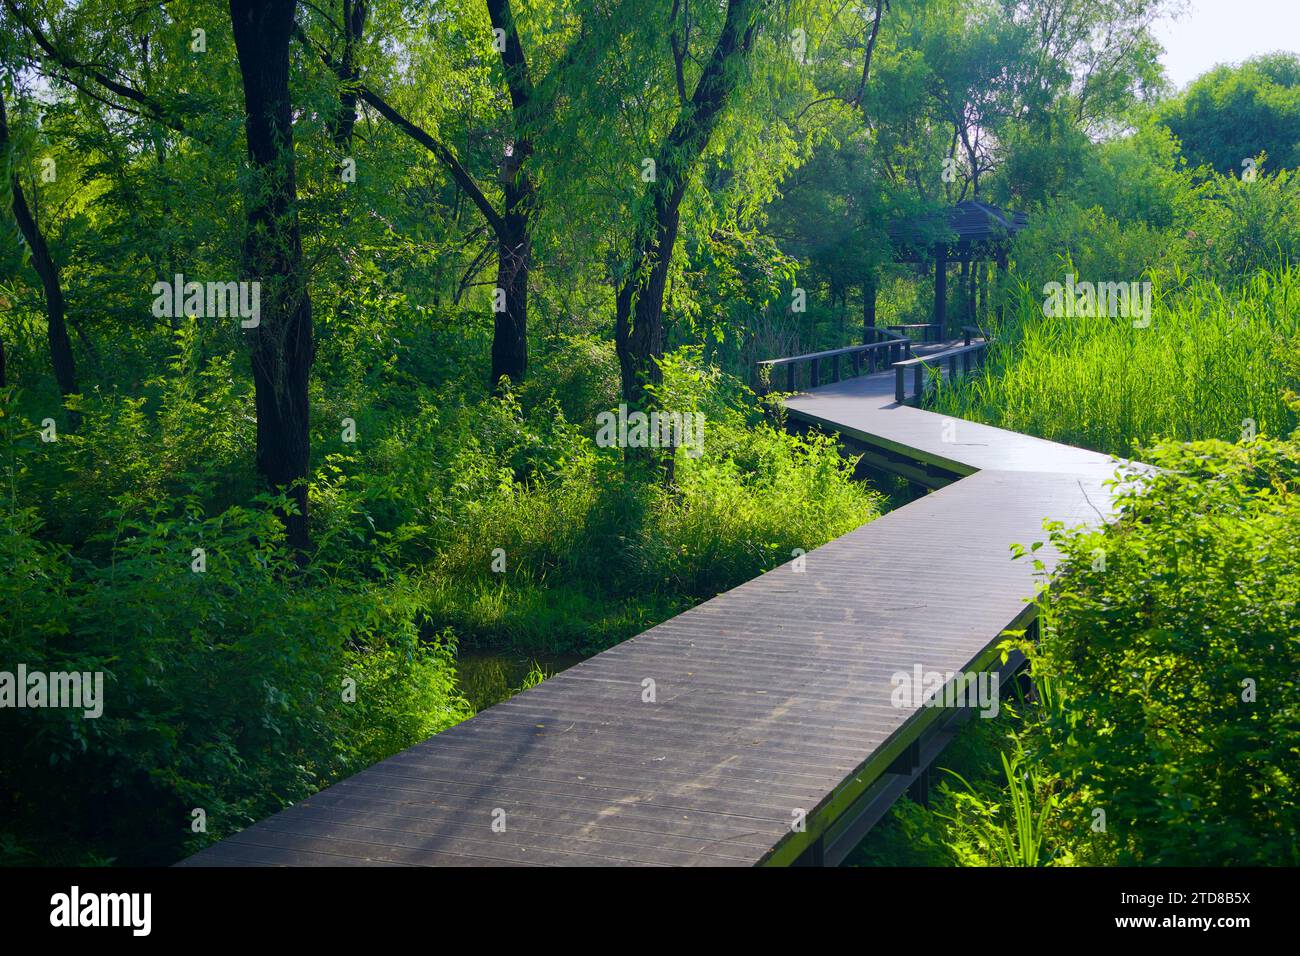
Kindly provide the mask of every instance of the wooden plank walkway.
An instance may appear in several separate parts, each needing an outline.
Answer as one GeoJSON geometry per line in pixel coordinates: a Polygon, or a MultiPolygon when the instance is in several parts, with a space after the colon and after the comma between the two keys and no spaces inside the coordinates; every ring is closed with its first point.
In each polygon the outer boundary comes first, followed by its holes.
{"type": "Polygon", "coordinates": [[[818,848],[852,803],[859,805],[942,710],[892,707],[891,675],[900,671],[975,671],[990,664],[1000,632],[1027,621],[1033,585],[1027,561],[1010,561],[1009,545],[1041,540],[1043,518],[1097,523],[1110,509],[1104,482],[1116,467],[1106,456],[893,404],[891,372],[825,386],[787,401],[791,416],[966,476],[805,555],[803,572],[793,561],[675,617],[197,854],[181,865],[782,865],[818,848]],[[791,828],[802,811],[806,829],[791,828]]]}

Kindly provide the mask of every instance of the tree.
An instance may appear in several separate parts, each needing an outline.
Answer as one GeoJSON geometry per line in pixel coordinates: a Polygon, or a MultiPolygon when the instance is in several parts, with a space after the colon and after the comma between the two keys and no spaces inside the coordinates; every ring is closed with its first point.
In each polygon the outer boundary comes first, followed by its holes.
{"type": "MultiPolygon", "coordinates": [[[[61,393],[65,398],[78,393],[75,362],[65,320],[66,307],[59,269],[27,201],[16,162],[10,151],[10,136],[3,90],[0,86],[0,154],[8,170],[12,212],[30,252],[31,262],[42,283],[46,308],[47,334],[52,366],[61,393]]],[[[74,430],[78,421],[74,413],[70,418],[69,427],[74,430]]]]}
{"type": "Polygon", "coordinates": [[[664,351],[663,306],[665,283],[680,222],[680,207],[689,180],[739,82],[741,64],[751,53],[759,28],[759,15],[765,5],[761,0],[728,0],[725,19],[712,51],[689,99],[682,103],[672,129],[661,144],[654,160],[654,176],[642,196],[631,252],[624,266],[622,282],[616,301],[615,338],[621,373],[623,396],[631,407],[646,405],[646,387],[660,381],[659,361],[664,351]]]}
{"type": "Polygon", "coordinates": [[[339,79],[346,113],[358,97],[427,150],[445,167],[481,214],[493,236],[497,254],[497,279],[493,297],[494,322],[489,386],[495,392],[506,378],[518,384],[526,376],[528,357],[528,305],[536,192],[536,184],[528,166],[534,151],[532,129],[549,112],[560,77],[579,49],[582,33],[556,61],[540,83],[534,84],[511,0],[485,0],[492,30],[491,45],[499,59],[510,105],[506,118],[506,144],[495,171],[503,194],[498,205],[446,139],[415,122],[388,99],[362,81],[354,58],[365,15],[345,5],[345,42],[343,59],[336,59],[319,46],[316,50],[339,79]]]}
{"type": "Polygon", "coordinates": [[[498,255],[497,294],[503,297],[499,309],[494,297],[494,328],[490,383],[495,390],[504,376],[516,382],[523,380],[527,364],[527,310],[530,246],[530,226],[535,187],[525,166],[534,149],[528,131],[534,104],[534,92],[515,20],[509,0],[486,0],[510,96],[512,124],[516,136],[502,160],[501,175],[503,206],[496,230],[498,255]]]}
{"type": "Polygon", "coordinates": [[[289,83],[289,46],[294,30],[295,0],[231,0],[230,10],[244,93],[248,157],[254,174],[245,198],[247,229],[240,260],[244,279],[261,283],[260,323],[250,331],[257,417],[256,468],[272,489],[287,489],[297,511],[283,514],[289,544],[301,554],[309,547],[307,487],[310,449],[308,384],[314,353],[311,301],[306,282],[297,205],[293,129],[289,83]]]}
{"type": "Polygon", "coordinates": [[[337,63],[335,73],[340,85],[338,114],[334,122],[333,139],[335,147],[341,151],[350,148],[356,119],[357,95],[356,84],[360,76],[358,64],[358,48],[362,40],[368,12],[367,0],[342,0],[341,23],[344,39],[343,52],[337,63]]]}
{"type": "Polygon", "coordinates": [[[1263,153],[1270,168],[1280,170],[1300,166],[1300,58],[1286,53],[1251,59],[1238,66],[1220,66],[1195,80],[1184,94],[1164,105],[1158,113],[1162,121],[1181,140],[1183,153],[1193,166],[1209,165],[1222,174],[1240,174],[1263,153]]]}

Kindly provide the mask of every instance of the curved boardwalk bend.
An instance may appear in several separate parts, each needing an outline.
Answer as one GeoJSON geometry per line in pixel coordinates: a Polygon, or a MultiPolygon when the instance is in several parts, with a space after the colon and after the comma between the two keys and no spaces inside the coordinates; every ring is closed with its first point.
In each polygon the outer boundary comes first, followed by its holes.
{"type": "MultiPolygon", "coordinates": [[[[895,401],[896,373],[887,371],[816,387],[785,401],[791,420],[837,433],[864,452],[868,461],[935,491],[805,555],[801,572],[794,561],[726,592],[200,852],[180,865],[772,865],[837,863],[909,785],[922,794],[929,764],[970,711],[891,705],[895,672],[997,670],[995,647],[1003,629],[1026,626],[1032,616],[1032,567],[1010,559],[1009,544],[1041,540],[1044,517],[1077,523],[1102,521],[1111,509],[1106,486],[1117,465],[1107,456],[921,410],[895,401]]],[[[1050,565],[1054,557],[1046,546],[1037,555],[1050,565]]]]}

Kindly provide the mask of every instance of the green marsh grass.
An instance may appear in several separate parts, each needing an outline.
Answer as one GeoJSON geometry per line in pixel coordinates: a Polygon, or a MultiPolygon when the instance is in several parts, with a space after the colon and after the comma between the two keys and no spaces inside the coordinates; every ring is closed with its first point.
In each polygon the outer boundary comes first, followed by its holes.
{"type": "Polygon", "coordinates": [[[1139,329],[1127,318],[1051,318],[1042,314],[1042,297],[1025,287],[1002,323],[992,330],[992,342],[984,373],[938,392],[936,410],[1057,441],[1123,456],[1154,440],[1240,439],[1253,421],[1257,433],[1285,436],[1297,425],[1283,397],[1291,375],[1288,357],[1300,335],[1300,267],[1285,267],[1244,280],[1238,289],[1226,290],[1209,281],[1176,274],[1154,280],[1152,319],[1149,326],[1139,329]]]}

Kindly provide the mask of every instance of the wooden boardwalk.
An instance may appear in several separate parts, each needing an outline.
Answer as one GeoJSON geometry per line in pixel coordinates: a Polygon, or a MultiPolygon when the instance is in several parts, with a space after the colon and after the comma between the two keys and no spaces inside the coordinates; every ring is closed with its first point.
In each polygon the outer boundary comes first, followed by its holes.
{"type": "Polygon", "coordinates": [[[1034,587],[1028,562],[1010,560],[1009,545],[1042,540],[1042,519],[1097,523],[1110,511],[1105,482],[1116,467],[1106,456],[893,404],[893,375],[884,373],[825,386],[787,401],[791,417],[843,434],[880,458],[931,477],[939,489],[809,553],[784,565],[673,618],[201,852],[181,865],[741,865],[837,862],[947,739],[951,709],[893,707],[891,676],[900,671],[974,671],[997,665],[994,648],[1003,629],[1026,624],[1034,587]]]}

